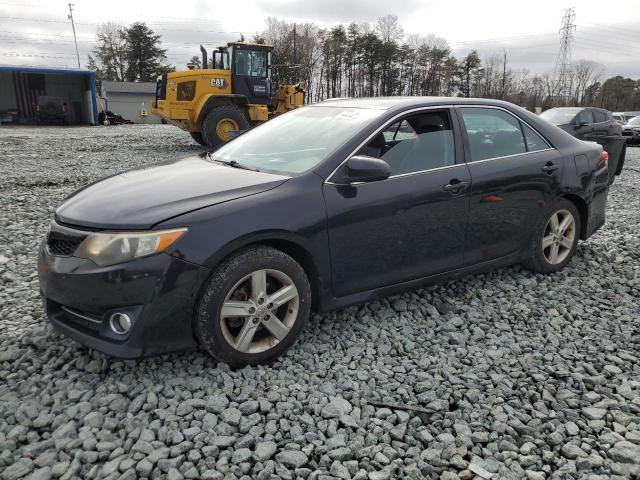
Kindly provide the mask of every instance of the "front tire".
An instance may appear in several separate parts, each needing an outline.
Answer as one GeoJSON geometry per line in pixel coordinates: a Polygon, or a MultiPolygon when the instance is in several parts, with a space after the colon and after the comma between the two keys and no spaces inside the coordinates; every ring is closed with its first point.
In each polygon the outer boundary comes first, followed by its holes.
{"type": "Polygon", "coordinates": [[[230,140],[231,138],[231,132],[241,130],[247,130],[250,126],[248,121],[244,114],[236,107],[231,105],[224,105],[214,109],[207,114],[202,124],[202,136],[207,146],[215,148],[230,140]]]}
{"type": "Polygon", "coordinates": [[[205,288],[198,306],[195,331],[198,342],[209,354],[221,361],[236,366],[264,363],[275,360],[293,345],[310,315],[311,291],[305,271],[293,258],[279,250],[264,246],[253,246],[242,250],[225,261],[216,269],[205,288]]]}
{"type": "Polygon", "coordinates": [[[575,253],[580,235],[580,215],[575,205],[567,199],[561,199],[545,212],[537,226],[530,246],[529,257],[523,262],[523,266],[536,272],[547,274],[562,270],[569,262],[575,253]]]}

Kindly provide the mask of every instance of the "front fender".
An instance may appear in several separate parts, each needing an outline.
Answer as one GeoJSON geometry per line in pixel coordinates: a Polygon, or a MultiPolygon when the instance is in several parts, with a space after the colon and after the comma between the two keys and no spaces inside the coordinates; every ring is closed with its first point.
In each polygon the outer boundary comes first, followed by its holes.
{"type": "Polygon", "coordinates": [[[292,178],[272,189],[258,194],[232,200],[178,216],[157,226],[159,228],[171,228],[178,225],[189,227],[189,232],[180,241],[178,254],[187,261],[214,269],[227,257],[247,245],[260,243],[270,245],[286,252],[305,267],[312,283],[316,285],[316,293],[323,300],[330,291],[330,264],[327,225],[324,201],[320,187],[322,180],[318,175],[311,174],[292,178]]]}

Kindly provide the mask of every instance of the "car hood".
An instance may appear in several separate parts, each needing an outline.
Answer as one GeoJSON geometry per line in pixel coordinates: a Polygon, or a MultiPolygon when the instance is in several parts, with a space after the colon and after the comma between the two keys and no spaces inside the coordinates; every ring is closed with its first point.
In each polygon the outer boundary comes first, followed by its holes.
{"type": "Polygon", "coordinates": [[[67,224],[100,229],[147,229],[160,222],[184,213],[231,200],[259,193],[273,188],[285,182],[289,177],[285,176],[236,168],[207,160],[207,154],[127,172],[103,179],[76,192],[66,199],[56,211],[56,219],[67,224]]]}

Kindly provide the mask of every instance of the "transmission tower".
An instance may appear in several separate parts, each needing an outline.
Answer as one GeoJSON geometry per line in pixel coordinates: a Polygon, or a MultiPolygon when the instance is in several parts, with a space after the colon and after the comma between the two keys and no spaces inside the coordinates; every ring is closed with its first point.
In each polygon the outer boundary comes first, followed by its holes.
{"type": "Polygon", "coordinates": [[[560,48],[555,66],[556,92],[556,101],[559,103],[567,100],[571,92],[571,69],[572,55],[571,51],[574,32],[576,28],[575,21],[575,12],[574,8],[570,8],[565,11],[562,22],[562,26],[559,31],[560,37],[560,48]]]}

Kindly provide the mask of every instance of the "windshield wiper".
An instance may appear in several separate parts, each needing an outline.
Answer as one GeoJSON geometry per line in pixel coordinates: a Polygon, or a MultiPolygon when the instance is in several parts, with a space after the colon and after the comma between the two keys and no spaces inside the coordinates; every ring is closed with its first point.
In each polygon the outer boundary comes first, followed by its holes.
{"type": "Polygon", "coordinates": [[[210,153],[209,158],[214,161],[231,167],[248,170],[257,172],[260,170],[259,169],[252,167],[247,166],[240,163],[235,160],[226,161],[213,157],[210,153]]]}

